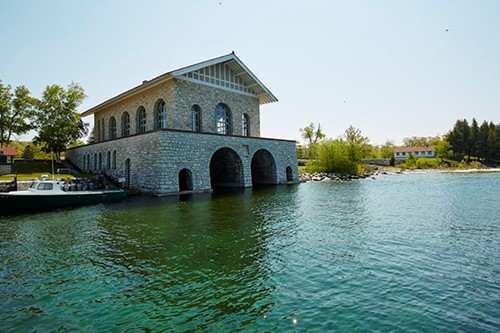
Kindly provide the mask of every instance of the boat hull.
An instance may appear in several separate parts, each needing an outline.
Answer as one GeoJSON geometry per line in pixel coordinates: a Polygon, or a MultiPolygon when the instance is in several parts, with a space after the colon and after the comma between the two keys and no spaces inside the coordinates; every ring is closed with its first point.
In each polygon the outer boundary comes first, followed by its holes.
{"type": "Polygon", "coordinates": [[[16,212],[20,212],[20,213],[31,210],[42,210],[70,206],[75,206],[93,204],[105,202],[113,202],[125,199],[125,191],[101,191],[93,193],[93,192],[88,191],[86,192],[74,192],[70,194],[58,194],[38,195],[34,194],[16,195],[12,193],[8,193],[0,194],[0,211],[16,212]]]}

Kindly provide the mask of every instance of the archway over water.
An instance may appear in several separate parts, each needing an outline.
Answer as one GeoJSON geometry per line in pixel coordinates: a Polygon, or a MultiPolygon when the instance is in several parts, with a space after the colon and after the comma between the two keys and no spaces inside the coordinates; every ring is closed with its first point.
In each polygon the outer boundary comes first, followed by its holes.
{"type": "Polygon", "coordinates": [[[244,187],[244,178],[242,161],[238,154],[233,150],[229,148],[221,148],[214,153],[210,162],[210,171],[211,185],[212,189],[233,187],[232,188],[244,187]]]}
{"type": "Polygon", "coordinates": [[[251,162],[252,186],[264,185],[268,185],[277,184],[277,180],[276,165],[275,161],[273,157],[269,151],[262,149],[256,152],[253,157],[251,162]]]}

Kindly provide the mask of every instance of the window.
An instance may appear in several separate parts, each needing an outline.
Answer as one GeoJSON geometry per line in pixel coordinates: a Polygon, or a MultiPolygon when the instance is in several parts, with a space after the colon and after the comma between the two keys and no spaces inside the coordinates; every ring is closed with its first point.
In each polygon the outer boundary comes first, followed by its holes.
{"type": "Polygon", "coordinates": [[[117,135],[116,121],[117,120],[113,117],[112,116],[109,122],[109,138],[112,139],[116,139],[117,135]]]}
{"type": "Polygon", "coordinates": [[[250,136],[250,126],[248,113],[247,115],[246,113],[242,115],[242,135],[245,136],[250,136]]]}
{"type": "Polygon", "coordinates": [[[107,153],[107,168],[108,170],[111,169],[111,153],[109,150],[107,153]]]}
{"type": "Polygon", "coordinates": [[[229,107],[224,104],[218,104],[215,109],[215,113],[216,131],[218,134],[229,135],[231,134],[231,116],[230,112],[229,107]]]}
{"type": "Polygon", "coordinates": [[[129,136],[130,134],[130,117],[128,113],[129,112],[125,112],[122,117],[122,136],[129,136]]]}
{"type": "Polygon", "coordinates": [[[116,169],[116,155],[117,155],[116,151],[113,151],[113,153],[112,158],[113,156],[112,163],[112,168],[115,169],[116,169]]]}
{"type": "Polygon", "coordinates": [[[99,153],[98,158],[98,170],[101,170],[102,168],[102,153],[99,153]]]}
{"type": "Polygon", "coordinates": [[[155,111],[156,117],[156,125],[155,125],[157,129],[166,128],[167,126],[167,114],[166,105],[165,101],[161,100],[159,100],[156,107],[155,111]]]}
{"type": "Polygon", "coordinates": [[[101,121],[102,125],[101,126],[101,141],[105,141],[105,121],[103,118],[101,121]]]}
{"type": "Polygon", "coordinates": [[[400,153],[398,152],[397,151],[396,156],[400,156],[400,153]]]}
{"type": "Polygon", "coordinates": [[[53,188],[53,184],[51,183],[40,183],[37,188],[39,190],[52,190],[53,188]]]}
{"type": "Polygon", "coordinates": [[[97,170],[97,153],[94,153],[94,170],[97,170]]]}
{"type": "Polygon", "coordinates": [[[144,133],[146,130],[146,111],[144,107],[142,106],[138,108],[137,115],[137,132],[140,133],[144,133]]]}
{"type": "Polygon", "coordinates": [[[192,130],[196,132],[200,132],[201,130],[201,108],[197,105],[193,105],[191,109],[192,121],[192,130]]]}
{"type": "Polygon", "coordinates": [[[113,169],[116,169],[116,150],[114,150],[113,153],[113,164],[112,162],[113,166],[113,169]]]}

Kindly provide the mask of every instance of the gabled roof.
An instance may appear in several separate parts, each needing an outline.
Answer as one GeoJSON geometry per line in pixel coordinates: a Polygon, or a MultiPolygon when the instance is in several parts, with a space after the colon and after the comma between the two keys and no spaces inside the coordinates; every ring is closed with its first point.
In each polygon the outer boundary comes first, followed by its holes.
{"type": "Polygon", "coordinates": [[[434,146],[425,146],[421,147],[398,147],[394,148],[394,152],[423,152],[433,152],[434,150],[434,146]]]}
{"type": "Polygon", "coordinates": [[[2,154],[4,156],[13,156],[17,155],[17,153],[16,149],[12,148],[0,148],[0,154],[2,154]]]}
{"type": "MultiPolygon", "coordinates": [[[[248,68],[233,52],[232,53],[188,66],[160,75],[150,80],[144,80],[143,83],[112,98],[84,112],[82,115],[87,116],[99,111],[103,108],[142,92],[159,84],[175,78],[207,85],[235,92],[252,96],[258,98],[260,104],[264,104],[279,101],[268,89],[248,68]],[[204,77],[203,69],[220,68],[227,76],[228,71],[237,82],[230,82],[224,81],[220,78],[223,85],[214,84],[211,80],[207,79],[208,75],[204,77]]],[[[219,81],[218,77],[215,81],[219,81]]]]}

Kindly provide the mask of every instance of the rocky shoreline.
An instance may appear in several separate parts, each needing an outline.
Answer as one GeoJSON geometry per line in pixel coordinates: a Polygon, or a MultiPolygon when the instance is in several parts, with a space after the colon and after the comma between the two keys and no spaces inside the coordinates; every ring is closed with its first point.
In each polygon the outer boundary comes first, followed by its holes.
{"type": "Polygon", "coordinates": [[[383,174],[388,174],[385,172],[380,172],[367,172],[362,174],[354,175],[339,173],[313,173],[301,174],[298,179],[302,182],[342,182],[355,180],[362,179],[368,179],[366,178],[377,179],[374,177],[383,174]]]}

